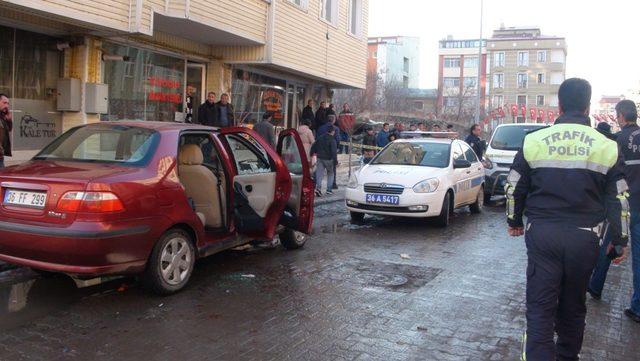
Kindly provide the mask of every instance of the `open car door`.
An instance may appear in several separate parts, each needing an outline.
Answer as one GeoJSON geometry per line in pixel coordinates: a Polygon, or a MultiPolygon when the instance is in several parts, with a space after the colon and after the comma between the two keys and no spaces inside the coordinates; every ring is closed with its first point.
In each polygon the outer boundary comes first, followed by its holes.
{"type": "Polygon", "coordinates": [[[291,193],[286,205],[284,214],[280,223],[288,227],[307,234],[311,233],[313,217],[314,193],[314,185],[310,173],[310,165],[302,142],[296,130],[292,129],[287,129],[280,133],[278,141],[277,152],[286,165],[292,181],[292,186],[291,193]]]}
{"type": "Polygon", "coordinates": [[[233,218],[236,231],[241,234],[258,239],[273,239],[291,192],[291,179],[288,169],[282,160],[271,146],[255,132],[247,128],[240,127],[222,128],[220,133],[235,168],[231,184],[233,189],[229,192],[233,199],[233,209],[231,214],[233,218]]]}

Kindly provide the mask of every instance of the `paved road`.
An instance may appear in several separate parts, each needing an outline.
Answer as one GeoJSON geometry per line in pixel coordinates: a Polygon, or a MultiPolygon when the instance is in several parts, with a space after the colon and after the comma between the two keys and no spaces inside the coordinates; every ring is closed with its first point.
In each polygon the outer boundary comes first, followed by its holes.
{"type": "MultiPolygon", "coordinates": [[[[448,229],[439,229],[425,221],[368,217],[363,225],[350,225],[340,203],[318,206],[316,232],[302,251],[287,251],[280,249],[222,253],[201,261],[197,266],[189,288],[178,295],[161,298],[145,293],[130,279],[123,279],[95,287],[78,290],[66,278],[37,278],[27,270],[21,269],[0,273],[0,301],[7,306],[0,309],[0,360],[110,359],[125,360],[439,360],[517,360],[521,333],[524,326],[524,274],[526,259],[523,239],[511,239],[505,236],[504,206],[490,207],[481,216],[459,211],[448,229]]],[[[628,264],[613,268],[602,302],[589,301],[589,314],[583,360],[637,360],[640,353],[640,326],[620,315],[630,295],[630,272],[628,264]]]]}

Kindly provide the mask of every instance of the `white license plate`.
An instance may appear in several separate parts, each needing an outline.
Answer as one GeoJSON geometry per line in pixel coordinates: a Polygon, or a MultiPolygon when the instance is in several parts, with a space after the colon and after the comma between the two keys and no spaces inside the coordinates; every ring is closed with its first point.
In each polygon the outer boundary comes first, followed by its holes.
{"type": "Polygon", "coordinates": [[[46,192],[33,192],[14,189],[7,189],[5,192],[3,204],[8,205],[13,205],[25,207],[37,208],[41,209],[45,207],[47,195],[46,192]]]}
{"type": "Polygon", "coordinates": [[[390,195],[378,194],[371,194],[367,193],[366,196],[366,203],[383,204],[399,205],[399,196],[390,195]]]}

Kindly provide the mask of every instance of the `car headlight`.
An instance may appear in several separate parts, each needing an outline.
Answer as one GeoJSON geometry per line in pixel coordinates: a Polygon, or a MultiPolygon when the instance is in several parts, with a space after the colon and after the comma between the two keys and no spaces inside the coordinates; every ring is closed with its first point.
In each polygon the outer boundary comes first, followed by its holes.
{"type": "Polygon", "coordinates": [[[487,169],[492,169],[493,167],[493,163],[485,154],[485,156],[482,162],[483,166],[487,169]]]}
{"type": "Polygon", "coordinates": [[[417,193],[431,193],[436,191],[439,185],[439,180],[436,178],[431,178],[426,180],[425,180],[418,183],[413,187],[413,191],[417,193]]]}
{"type": "Polygon", "coordinates": [[[358,180],[355,174],[353,174],[351,178],[349,180],[347,184],[347,187],[353,189],[357,188],[358,186],[358,180]]]}

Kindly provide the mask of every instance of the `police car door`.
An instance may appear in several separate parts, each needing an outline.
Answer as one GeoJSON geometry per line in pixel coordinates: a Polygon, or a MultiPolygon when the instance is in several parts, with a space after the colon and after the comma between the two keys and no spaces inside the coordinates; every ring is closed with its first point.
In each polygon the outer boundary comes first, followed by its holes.
{"type": "MultiPolygon", "coordinates": [[[[455,207],[465,204],[470,202],[470,195],[471,193],[470,188],[471,168],[453,168],[453,177],[454,183],[453,187],[455,195],[454,200],[455,207]]],[[[461,147],[460,142],[454,141],[452,144],[452,165],[456,159],[461,160],[466,160],[465,155],[461,147]]]]}
{"type": "Polygon", "coordinates": [[[484,171],[483,166],[477,156],[475,152],[468,144],[461,142],[460,144],[463,150],[466,159],[471,163],[471,167],[468,169],[470,177],[469,182],[470,180],[470,197],[469,202],[474,202],[477,198],[478,192],[481,191],[481,186],[483,182],[484,178],[484,171]]]}

